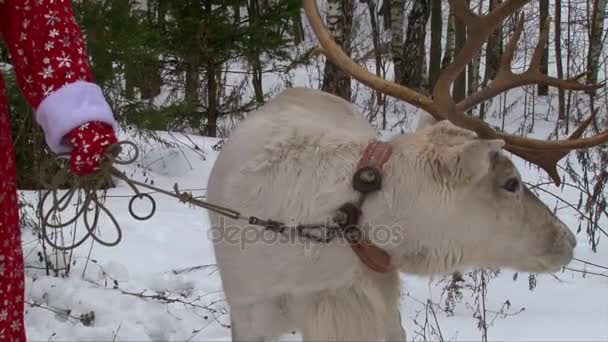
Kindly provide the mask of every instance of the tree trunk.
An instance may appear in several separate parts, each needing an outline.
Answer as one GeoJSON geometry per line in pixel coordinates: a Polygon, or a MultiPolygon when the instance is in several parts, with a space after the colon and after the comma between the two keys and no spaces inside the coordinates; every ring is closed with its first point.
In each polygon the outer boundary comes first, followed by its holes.
{"type": "Polygon", "coordinates": [[[602,47],[602,35],[604,28],[604,21],[606,5],[606,0],[595,0],[593,7],[591,27],[589,49],[587,59],[588,83],[597,83],[600,58],[602,47]]]}
{"type": "MultiPolygon", "coordinates": [[[[538,32],[543,32],[543,28],[547,19],[549,15],[549,0],[540,0],[539,4],[540,8],[540,31],[538,32]]],[[[548,75],[548,44],[543,48],[543,53],[541,58],[540,69],[541,73],[548,75]]],[[[544,96],[548,95],[548,86],[544,84],[539,84],[537,88],[538,90],[538,95],[544,96]]],[[[547,30],[546,34],[548,39],[549,32],[547,30]]]]}
{"type": "MultiPolygon", "coordinates": [[[[478,52],[473,58],[469,64],[468,75],[468,85],[467,83],[468,90],[467,94],[469,95],[477,91],[479,87],[480,58],[480,53],[478,52]]],[[[482,16],[483,0],[480,0],[478,6],[478,14],[482,16]]]]}
{"type": "Polygon", "coordinates": [[[391,8],[390,4],[390,0],[383,0],[378,14],[383,17],[383,28],[385,31],[389,31],[391,29],[390,24],[391,26],[391,12],[390,8],[391,8]]]}
{"type": "Polygon", "coordinates": [[[124,95],[127,100],[133,100],[135,96],[135,88],[138,83],[137,72],[136,68],[134,64],[126,61],[124,66],[125,78],[125,84],[124,95]]]}
{"type": "MultiPolygon", "coordinates": [[[[203,130],[202,128],[200,133],[214,138],[217,134],[217,116],[219,104],[218,101],[218,77],[217,75],[219,67],[214,60],[212,56],[207,56],[207,58],[203,61],[206,73],[206,90],[207,106],[205,116],[206,114],[206,124],[203,130]]],[[[209,43],[207,39],[207,32],[209,25],[209,20],[212,10],[213,5],[208,1],[203,8],[204,12],[203,20],[200,23],[199,34],[202,47],[206,48],[209,43]]]]}
{"type": "Polygon", "coordinates": [[[254,90],[255,98],[256,102],[260,105],[264,103],[264,96],[262,76],[262,68],[260,59],[258,55],[252,57],[251,61],[252,71],[252,83],[254,90]]]}
{"type": "MultiPolygon", "coordinates": [[[[597,83],[598,72],[600,63],[600,57],[602,49],[602,37],[604,26],[604,21],[606,5],[606,0],[595,0],[593,6],[591,22],[589,48],[587,58],[587,64],[588,78],[587,83],[592,84],[597,83]]],[[[595,106],[595,97],[596,91],[588,91],[590,99],[590,106],[592,111],[598,110],[595,106]]],[[[592,126],[596,133],[599,133],[599,129],[596,117],[592,122],[592,126]]]]}
{"type": "MultiPolygon", "coordinates": [[[[484,76],[482,87],[483,87],[496,77],[501,56],[503,52],[503,30],[501,25],[489,36],[486,51],[486,56],[484,76]]],[[[479,116],[481,120],[484,120],[486,112],[486,103],[481,103],[479,110],[479,116]]],[[[489,0],[489,11],[494,10],[501,2],[501,0],[489,0]]]]}
{"type": "MultiPolygon", "coordinates": [[[[349,0],[329,0],[328,5],[327,26],[328,30],[338,45],[340,45],[347,55],[350,55],[351,49],[350,43],[354,6],[353,2],[349,0]]],[[[329,92],[341,97],[349,101],[351,100],[351,78],[327,59],[325,66],[322,88],[323,91],[329,92]]]]}
{"type": "Polygon", "coordinates": [[[216,137],[217,133],[217,124],[218,102],[218,94],[217,71],[216,69],[217,67],[212,60],[207,63],[207,96],[208,100],[207,117],[207,121],[206,130],[205,134],[210,137],[216,137]]]}
{"type": "MultiPolygon", "coordinates": [[[[456,16],[454,21],[455,27],[455,57],[459,52],[463,46],[466,40],[466,25],[456,16]]],[[[464,99],[466,95],[466,70],[463,70],[459,76],[456,79],[454,83],[453,93],[454,101],[458,102],[464,99]]],[[[469,2],[467,1],[467,7],[469,2]]]]}
{"type": "Polygon", "coordinates": [[[296,46],[302,43],[305,39],[304,28],[302,22],[301,12],[298,11],[298,12],[294,14],[294,16],[292,20],[292,27],[294,43],[296,46]]]}
{"type": "MultiPolygon", "coordinates": [[[[499,28],[491,34],[488,40],[487,46],[486,57],[486,63],[484,79],[484,84],[485,84],[494,79],[496,75],[502,53],[503,47],[502,40],[503,42],[503,35],[502,26],[499,26],[499,28]]],[[[501,2],[500,0],[489,0],[489,11],[494,10],[501,2]]]]}
{"type": "MultiPolygon", "coordinates": [[[[161,91],[162,81],[162,64],[158,58],[147,63],[139,68],[140,90],[142,99],[151,99],[159,95],[161,91]]],[[[158,0],[157,5],[156,14],[147,1],[141,1],[140,6],[147,9],[151,20],[155,20],[160,29],[164,31],[166,24],[165,16],[166,16],[168,9],[168,5],[167,0],[158,0]]]]}
{"type": "MultiPolygon", "coordinates": [[[[254,91],[256,102],[260,105],[264,103],[264,96],[262,76],[262,64],[260,58],[260,53],[258,49],[254,49],[253,53],[248,57],[249,61],[252,71],[252,84],[254,91]]],[[[261,14],[261,10],[258,3],[257,4],[258,0],[249,0],[249,5],[247,6],[250,25],[256,25],[258,22],[261,14]]]]}
{"type": "Polygon", "coordinates": [[[450,6],[449,10],[446,35],[445,52],[443,58],[441,62],[441,67],[442,69],[446,67],[452,62],[454,55],[455,34],[454,21],[454,16],[452,8],[450,6]]]}
{"type": "Polygon", "coordinates": [[[162,65],[159,61],[154,61],[144,66],[142,77],[142,86],[140,89],[142,99],[151,99],[159,95],[161,91],[162,81],[161,71],[162,65]]]}
{"type": "Polygon", "coordinates": [[[404,50],[402,64],[401,78],[398,83],[414,88],[421,88],[426,81],[425,79],[426,71],[424,67],[425,49],[426,25],[428,21],[430,13],[430,0],[415,0],[412,8],[408,17],[408,21],[406,37],[404,45],[408,48],[404,50]]]}
{"type": "Polygon", "coordinates": [[[441,45],[442,33],[442,15],[441,0],[431,0],[431,33],[429,71],[429,88],[431,89],[434,87],[435,83],[439,76],[441,69],[441,61],[442,49],[441,45]]]}
{"type": "Polygon", "coordinates": [[[198,103],[199,101],[200,77],[199,66],[197,61],[195,57],[191,57],[185,60],[185,68],[186,72],[185,79],[185,98],[186,102],[193,103],[198,103]]]}
{"type": "MultiPolygon", "coordinates": [[[[566,44],[566,67],[565,71],[566,73],[565,77],[567,78],[571,77],[570,72],[570,67],[573,56],[572,55],[572,26],[568,20],[567,22],[567,36],[565,40],[566,44]]],[[[565,123],[566,125],[565,130],[565,134],[569,134],[569,127],[571,118],[570,114],[572,109],[572,91],[568,91],[566,98],[566,118],[565,123]]],[[[567,9],[568,14],[572,13],[573,7],[572,0],[567,0],[567,9]]]]}
{"type": "Polygon", "coordinates": [[[390,0],[390,20],[391,42],[391,51],[393,59],[395,81],[398,82],[403,79],[403,66],[404,38],[403,34],[404,10],[404,0],[390,0]]]}
{"type": "MultiPolygon", "coordinates": [[[[563,78],[563,64],[562,59],[561,36],[561,0],[555,0],[555,54],[556,58],[557,78],[563,78]]],[[[558,119],[561,120],[565,119],[565,92],[562,88],[558,88],[558,119]]]]}
{"type": "MultiPolygon", "coordinates": [[[[380,47],[380,43],[379,30],[376,11],[376,5],[375,0],[367,0],[368,9],[370,14],[370,23],[372,31],[372,40],[374,49],[375,61],[375,71],[376,75],[382,77],[382,63],[380,47]]],[[[384,98],[382,92],[376,91],[375,93],[376,103],[382,105],[384,102],[384,98]]]]}

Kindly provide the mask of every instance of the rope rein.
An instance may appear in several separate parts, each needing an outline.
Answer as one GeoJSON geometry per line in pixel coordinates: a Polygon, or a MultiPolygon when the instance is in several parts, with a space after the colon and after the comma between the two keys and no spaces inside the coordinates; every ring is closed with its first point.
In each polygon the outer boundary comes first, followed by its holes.
{"type": "MultiPolygon", "coordinates": [[[[177,199],[181,202],[209,210],[231,219],[245,221],[252,225],[256,225],[281,234],[285,234],[289,231],[294,231],[301,237],[322,243],[329,243],[342,232],[340,224],[304,224],[289,226],[274,220],[266,220],[253,216],[246,216],[235,210],[195,198],[190,192],[180,192],[177,182],[173,188],[173,192],[129,178],[126,174],[117,169],[114,165],[128,165],[134,163],[139,155],[139,150],[133,142],[127,141],[122,141],[109,147],[106,151],[100,165],[99,170],[92,174],[85,176],[74,175],[65,161],[66,154],[61,154],[43,164],[40,171],[42,184],[47,189],[42,196],[38,209],[42,222],[41,228],[43,237],[47,243],[55,249],[65,251],[75,249],[84,243],[90,238],[104,246],[111,247],[118,245],[122,239],[122,230],[116,218],[106,206],[98,194],[105,182],[113,177],[123,180],[135,193],[130,199],[128,207],[130,215],[135,219],[143,221],[152,218],[156,211],[156,202],[152,196],[141,192],[138,188],[145,188],[177,199]],[[87,234],[79,240],[69,245],[60,245],[54,242],[49,233],[49,228],[55,231],[63,229],[77,222],[82,217],[87,234]],[[99,218],[102,212],[109,217],[116,231],[117,235],[113,241],[107,241],[100,238],[99,218]],[[80,201],[80,196],[74,196],[81,190],[84,194],[84,201],[80,204],[76,204],[77,209],[73,216],[65,222],[55,223],[57,216],[67,215],[66,211],[75,197],[80,201]],[[150,212],[145,215],[137,215],[132,207],[137,199],[147,199],[151,204],[150,212]],[[125,159],[118,158],[125,146],[131,147],[135,153],[131,158],[125,159]],[[309,233],[310,231],[326,229],[326,237],[319,237],[309,233]],[[60,169],[54,174],[49,170],[54,161],[60,161],[60,169]],[[69,186],[64,195],[60,195],[62,185],[69,186]],[[49,210],[45,211],[45,205],[48,201],[52,202],[49,210]]],[[[346,219],[337,218],[341,221],[346,219]]]]}

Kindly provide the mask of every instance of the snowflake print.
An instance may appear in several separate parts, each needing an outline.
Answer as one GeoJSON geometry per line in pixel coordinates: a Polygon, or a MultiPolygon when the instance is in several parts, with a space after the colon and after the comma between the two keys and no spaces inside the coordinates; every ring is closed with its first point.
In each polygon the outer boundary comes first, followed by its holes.
{"type": "Polygon", "coordinates": [[[45,44],[44,50],[49,51],[53,49],[54,47],[54,41],[47,41],[45,44]]]}
{"type": "Polygon", "coordinates": [[[54,89],[54,85],[48,86],[47,87],[44,83],[42,86],[43,94],[45,97],[49,95],[54,89]]]}
{"type": "Polygon", "coordinates": [[[64,37],[62,37],[59,41],[65,49],[65,47],[70,47],[71,43],[70,39],[66,36],[64,37]]]}
{"type": "Polygon", "coordinates": [[[21,325],[21,323],[17,320],[13,320],[13,322],[11,324],[11,330],[15,331],[19,330],[19,329],[21,325]]]}
{"type": "Polygon", "coordinates": [[[59,31],[56,29],[52,29],[49,33],[49,37],[54,38],[55,38],[60,35],[59,31]]]}
{"type": "Polygon", "coordinates": [[[54,26],[56,24],[61,21],[56,12],[51,11],[50,13],[44,15],[44,16],[46,20],[46,24],[50,26],[54,26]]]}
{"type": "Polygon", "coordinates": [[[62,68],[67,68],[71,67],[72,63],[72,61],[71,57],[66,55],[65,52],[62,52],[62,56],[60,57],[56,57],[56,59],[59,63],[59,67],[62,68]]]}
{"type": "Polygon", "coordinates": [[[38,74],[41,75],[43,79],[51,78],[53,76],[54,70],[52,66],[48,66],[48,67],[43,68],[43,70],[38,74]]]}

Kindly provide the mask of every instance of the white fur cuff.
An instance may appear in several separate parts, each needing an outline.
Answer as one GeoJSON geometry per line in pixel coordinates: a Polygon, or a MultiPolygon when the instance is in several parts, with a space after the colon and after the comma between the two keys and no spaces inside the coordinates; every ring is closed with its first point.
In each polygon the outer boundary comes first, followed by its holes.
{"type": "Polygon", "coordinates": [[[94,121],[99,121],[112,125],[116,130],[116,123],[114,119],[112,111],[103,94],[100,87],[94,83],[78,81],[62,87],[52,93],[41,102],[36,111],[36,120],[43,130],[45,134],[46,141],[51,150],[56,153],[62,153],[69,152],[72,148],[63,143],[63,138],[72,130],[87,122],[94,121]]]}

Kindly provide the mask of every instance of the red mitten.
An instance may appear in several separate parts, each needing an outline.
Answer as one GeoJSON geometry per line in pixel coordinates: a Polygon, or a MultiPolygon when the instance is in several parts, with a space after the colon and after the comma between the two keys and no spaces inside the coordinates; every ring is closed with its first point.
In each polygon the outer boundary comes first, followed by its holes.
{"type": "Polygon", "coordinates": [[[70,164],[72,172],[78,175],[87,175],[97,171],[104,152],[107,147],[118,142],[112,126],[101,122],[89,122],[71,131],[67,136],[67,140],[73,147],[70,158],[70,164]]]}

